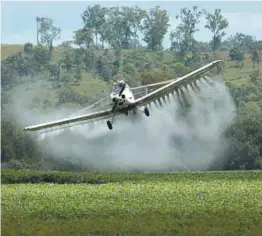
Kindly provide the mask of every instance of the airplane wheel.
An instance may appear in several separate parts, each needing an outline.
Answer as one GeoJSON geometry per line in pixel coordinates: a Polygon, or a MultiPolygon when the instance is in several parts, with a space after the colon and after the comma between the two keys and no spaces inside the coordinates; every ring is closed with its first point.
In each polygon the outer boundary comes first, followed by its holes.
{"type": "Polygon", "coordinates": [[[114,129],[113,128],[112,123],[109,121],[107,121],[107,125],[110,130],[114,129]]]}
{"type": "Polygon", "coordinates": [[[146,116],[149,116],[150,115],[149,112],[148,108],[146,106],[144,110],[146,116]]]}

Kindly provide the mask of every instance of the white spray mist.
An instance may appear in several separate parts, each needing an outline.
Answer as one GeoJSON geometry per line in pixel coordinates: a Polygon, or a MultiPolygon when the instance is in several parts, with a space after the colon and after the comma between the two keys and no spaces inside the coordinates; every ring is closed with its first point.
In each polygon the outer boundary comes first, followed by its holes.
{"type": "MultiPolygon", "coordinates": [[[[235,113],[235,107],[228,90],[223,81],[214,81],[212,86],[202,79],[197,84],[201,91],[198,92],[189,87],[188,90],[183,89],[184,94],[191,105],[187,110],[181,107],[176,95],[171,98],[171,102],[166,104],[161,108],[152,104],[150,107],[150,116],[146,117],[144,114],[140,114],[127,116],[124,115],[117,118],[114,124],[114,129],[109,131],[105,121],[95,124],[94,129],[90,130],[89,125],[72,127],[69,131],[56,133],[49,133],[39,140],[41,146],[57,158],[57,159],[71,161],[72,163],[79,162],[84,166],[88,167],[94,170],[105,171],[144,171],[148,172],[163,171],[207,170],[220,156],[224,149],[223,143],[225,141],[222,135],[224,131],[233,121],[235,113]]],[[[22,124],[25,126],[55,119],[62,118],[60,110],[53,113],[37,114],[27,109],[25,105],[29,103],[30,96],[26,95],[24,96],[19,96],[19,102],[14,105],[20,109],[14,111],[18,117],[23,114],[22,124]]],[[[63,111],[63,116],[66,116],[74,111],[63,111]]]]}

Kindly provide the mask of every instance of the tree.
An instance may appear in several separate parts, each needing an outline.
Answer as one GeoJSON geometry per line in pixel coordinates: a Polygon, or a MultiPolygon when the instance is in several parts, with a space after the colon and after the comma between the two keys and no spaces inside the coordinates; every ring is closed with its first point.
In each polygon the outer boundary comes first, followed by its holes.
{"type": "Polygon", "coordinates": [[[123,72],[126,74],[134,75],[138,72],[137,71],[134,65],[130,63],[128,63],[124,65],[123,68],[123,72]]]}
{"type": "Polygon", "coordinates": [[[261,109],[258,104],[254,101],[251,101],[247,102],[242,102],[240,105],[240,114],[243,116],[253,116],[257,114],[260,114],[261,113],[261,109]]]}
{"type": "Polygon", "coordinates": [[[259,64],[262,57],[262,41],[257,41],[253,42],[253,43],[249,45],[249,47],[251,51],[252,57],[253,67],[255,67],[255,63],[259,64]]]}
{"type": "Polygon", "coordinates": [[[125,48],[130,48],[130,43],[133,37],[136,37],[134,29],[136,29],[136,16],[134,13],[134,9],[132,8],[126,7],[122,7],[122,21],[123,27],[124,39],[122,43],[122,47],[125,48]]]}
{"type": "Polygon", "coordinates": [[[98,34],[102,32],[101,31],[102,26],[106,21],[107,8],[103,7],[102,7],[98,4],[93,5],[95,6],[88,6],[86,10],[82,13],[82,19],[84,23],[84,28],[91,29],[93,29],[96,41],[96,46],[98,46],[98,34]]]}
{"type": "Polygon", "coordinates": [[[196,41],[195,42],[195,50],[198,52],[210,52],[210,44],[206,42],[196,41]]]}
{"type": "Polygon", "coordinates": [[[231,48],[235,47],[239,48],[242,52],[248,51],[250,47],[255,41],[254,37],[252,36],[241,33],[236,33],[236,34],[232,36],[232,35],[222,42],[222,46],[221,46],[224,50],[228,50],[231,48]]]}
{"type": "Polygon", "coordinates": [[[146,11],[139,8],[140,7],[134,6],[136,7],[132,9],[133,11],[133,19],[131,23],[132,25],[134,39],[133,39],[134,44],[134,48],[135,48],[139,45],[138,36],[138,31],[141,31],[143,27],[142,28],[142,23],[145,18],[146,18],[147,14],[147,12],[146,11]]]}
{"type": "Polygon", "coordinates": [[[260,61],[260,57],[258,51],[256,50],[252,50],[251,55],[251,57],[253,69],[255,69],[255,65],[258,64],[259,66],[260,61]]]}
{"type": "Polygon", "coordinates": [[[83,12],[82,17],[84,24],[84,29],[92,30],[92,35],[95,35],[96,41],[96,46],[98,46],[98,34],[100,37],[100,41],[102,44],[102,48],[104,48],[104,44],[107,43],[112,47],[130,48],[132,40],[138,39],[138,33],[142,28],[141,24],[146,15],[146,11],[139,8],[137,6],[133,7],[118,7],[104,8],[97,4],[91,8],[90,6],[83,12]]]}
{"type": "Polygon", "coordinates": [[[238,47],[242,52],[247,51],[249,50],[250,46],[250,45],[254,43],[254,39],[253,36],[248,35],[241,33],[236,33],[235,36],[232,37],[232,39],[234,47],[238,47]]]}
{"type": "Polygon", "coordinates": [[[39,45],[39,29],[40,17],[36,17],[37,29],[37,45],[39,45]]]}
{"type": "Polygon", "coordinates": [[[84,50],[82,49],[76,48],[78,49],[74,49],[73,52],[73,56],[72,60],[75,68],[76,66],[78,67],[82,67],[83,69],[82,61],[83,63],[84,55],[84,50]]]}
{"type": "Polygon", "coordinates": [[[135,19],[135,17],[133,13],[133,9],[128,7],[111,7],[108,14],[109,16],[107,25],[105,25],[108,35],[106,36],[108,39],[109,44],[114,48],[118,47],[125,48],[129,48],[130,46],[130,42],[134,34],[132,27],[134,23],[135,19]]]}
{"type": "Polygon", "coordinates": [[[93,49],[91,50],[84,50],[84,55],[83,62],[86,68],[91,72],[92,72],[93,76],[95,76],[96,70],[96,65],[97,57],[95,53],[95,50],[93,49]]]}
{"type": "Polygon", "coordinates": [[[170,38],[171,44],[170,49],[171,51],[175,51],[179,52],[180,50],[180,46],[183,39],[182,36],[181,32],[177,29],[174,32],[173,29],[170,33],[169,40],[170,38]]]}
{"type": "Polygon", "coordinates": [[[50,59],[50,53],[49,55],[48,50],[45,46],[39,45],[34,48],[34,57],[38,65],[39,66],[47,64],[50,59]]]}
{"type": "Polygon", "coordinates": [[[178,62],[173,65],[173,69],[176,75],[176,76],[180,77],[189,72],[189,68],[185,66],[185,65],[180,62],[178,62]]]}
{"type": "Polygon", "coordinates": [[[244,57],[243,53],[241,53],[240,49],[236,47],[235,47],[231,49],[229,53],[229,56],[231,60],[236,61],[241,61],[245,58],[244,57]]]}
{"type": "Polygon", "coordinates": [[[49,18],[45,17],[40,17],[39,20],[40,25],[39,27],[40,41],[43,45],[44,44],[46,43],[49,49],[49,53],[51,54],[53,49],[53,41],[60,38],[61,29],[53,25],[53,20],[49,18]]]}
{"type": "Polygon", "coordinates": [[[24,53],[28,54],[33,52],[33,44],[31,43],[26,43],[24,46],[24,53]]]}
{"type": "Polygon", "coordinates": [[[198,6],[193,6],[193,10],[191,10],[187,8],[182,8],[179,15],[176,16],[176,19],[180,19],[181,23],[177,26],[176,31],[176,35],[179,35],[180,39],[180,50],[188,51],[192,51],[193,55],[194,56],[196,52],[195,47],[195,42],[194,36],[195,32],[199,31],[198,27],[197,29],[196,27],[199,22],[200,22],[200,17],[206,12],[203,10],[198,10],[198,6]]]}
{"type": "Polygon", "coordinates": [[[105,22],[101,27],[99,34],[100,32],[100,40],[102,44],[102,49],[104,49],[104,43],[107,42],[110,46],[114,47],[116,41],[116,37],[114,27],[110,22],[105,22]]]}
{"type": "Polygon", "coordinates": [[[114,61],[113,64],[115,66],[119,69],[120,67],[120,60],[118,59],[114,61]]]}
{"type": "Polygon", "coordinates": [[[147,43],[147,47],[153,51],[158,50],[162,48],[162,43],[164,36],[165,35],[170,24],[168,24],[169,20],[169,18],[168,14],[166,10],[160,10],[159,6],[154,7],[156,8],[151,8],[149,14],[146,16],[143,27],[144,33],[144,38],[143,40],[147,43]]]}
{"type": "Polygon", "coordinates": [[[184,37],[183,31],[181,27],[182,26],[178,26],[175,31],[171,31],[170,35],[171,45],[170,50],[173,51],[178,52],[179,57],[179,61],[182,62],[184,61],[184,58],[186,54],[186,52],[188,48],[187,43],[184,37]]]}
{"type": "Polygon", "coordinates": [[[140,39],[132,39],[130,42],[130,48],[132,48],[136,49],[141,48],[139,49],[143,48],[143,46],[139,40],[140,39]]]}
{"type": "Polygon", "coordinates": [[[77,65],[75,77],[77,82],[79,83],[81,81],[82,77],[81,69],[79,65],[77,65]]]}
{"type": "Polygon", "coordinates": [[[234,124],[231,125],[225,133],[228,140],[228,163],[225,169],[254,169],[258,168],[257,161],[261,159],[262,153],[262,121],[261,117],[251,116],[240,117],[235,120],[234,124]]]}
{"type": "Polygon", "coordinates": [[[114,33],[113,33],[116,37],[116,42],[114,42],[114,47],[129,48],[131,39],[134,35],[134,33],[132,29],[132,25],[134,24],[135,20],[135,16],[134,16],[132,8],[126,7],[118,8],[120,7],[113,7],[111,8],[110,9],[110,17],[109,21],[113,26],[114,33]]]}
{"type": "MultiPolygon", "coordinates": [[[[130,23],[131,23],[131,27],[133,34],[133,39],[132,41],[134,44],[134,48],[135,48],[140,45],[139,44],[138,37],[139,39],[138,32],[142,30],[143,30],[143,25],[142,23],[145,18],[146,18],[147,14],[148,13],[144,10],[143,10],[137,6],[133,7],[135,8],[131,8],[131,14],[129,14],[129,20],[132,19],[130,23]]],[[[131,43],[131,42],[129,43],[130,45],[131,43]]]]}
{"type": "Polygon", "coordinates": [[[250,72],[249,78],[250,76],[250,81],[255,84],[258,89],[258,84],[257,84],[260,79],[260,75],[261,75],[259,72],[259,70],[257,70],[253,71],[251,74],[250,72]]]}
{"type": "Polygon", "coordinates": [[[211,40],[212,50],[215,51],[220,46],[222,37],[224,37],[226,34],[224,30],[228,27],[228,22],[221,14],[221,9],[215,9],[215,10],[214,14],[208,13],[206,16],[207,23],[204,28],[208,28],[213,34],[212,41],[211,40]]]}
{"type": "Polygon", "coordinates": [[[93,43],[93,31],[92,29],[84,28],[85,29],[80,29],[76,31],[74,31],[75,35],[74,36],[74,44],[78,45],[79,46],[83,45],[84,44],[86,48],[91,48],[91,47],[93,43]]]}

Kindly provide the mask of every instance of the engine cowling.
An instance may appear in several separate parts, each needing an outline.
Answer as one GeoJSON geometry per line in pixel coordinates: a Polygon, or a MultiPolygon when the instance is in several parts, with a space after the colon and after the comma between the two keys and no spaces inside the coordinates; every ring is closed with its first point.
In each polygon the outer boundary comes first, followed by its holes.
{"type": "Polygon", "coordinates": [[[120,96],[122,97],[113,97],[112,100],[114,103],[117,103],[117,106],[122,106],[125,102],[125,98],[124,100],[125,96],[125,95],[120,96]]]}

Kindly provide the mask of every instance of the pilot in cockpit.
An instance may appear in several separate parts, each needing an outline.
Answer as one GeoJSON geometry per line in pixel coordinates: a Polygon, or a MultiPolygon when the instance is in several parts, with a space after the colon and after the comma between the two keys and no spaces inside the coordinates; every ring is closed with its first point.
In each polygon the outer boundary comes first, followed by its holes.
{"type": "Polygon", "coordinates": [[[115,92],[117,92],[121,90],[126,83],[122,80],[120,81],[119,81],[115,83],[114,83],[112,91],[115,92]]]}

